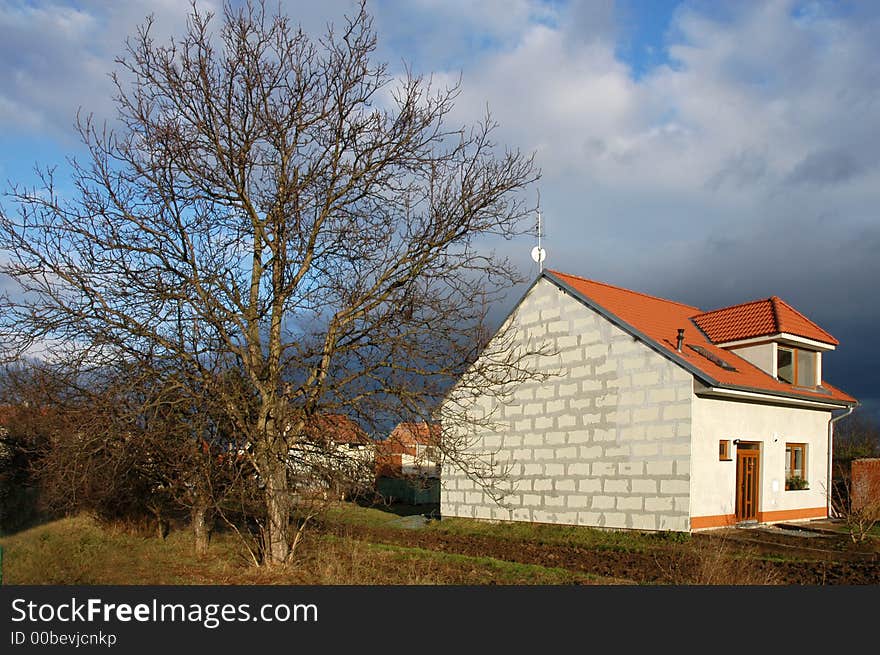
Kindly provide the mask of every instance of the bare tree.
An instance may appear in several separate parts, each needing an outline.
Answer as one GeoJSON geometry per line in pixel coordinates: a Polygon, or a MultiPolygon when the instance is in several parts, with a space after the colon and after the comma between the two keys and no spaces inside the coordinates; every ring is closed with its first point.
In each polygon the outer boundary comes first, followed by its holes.
{"type": "Polygon", "coordinates": [[[88,116],[77,122],[89,159],[72,162],[75,193],[60,197],[50,172],[43,172],[43,189],[12,188],[10,195],[17,210],[0,217],[0,244],[8,259],[1,269],[21,287],[4,299],[3,337],[20,351],[43,340],[69,344],[96,367],[106,359],[146,357],[174,363],[191,387],[210,391],[220,402],[263,486],[266,522],[265,562],[287,561],[291,546],[288,453],[298,440],[307,439],[309,418],[336,410],[371,420],[383,413],[424,414],[481,348],[485,310],[494,296],[520,280],[514,267],[485,249],[489,236],[510,238],[524,231],[528,213],[520,192],[538,177],[531,157],[495,147],[491,117],[466,128],[447,125],[459,88],[436,88],[431,79],[407,72],[397,79],[373,59],[377,40],[366,8],[315,42],[283,16],[249,2],[242,10],[225,6],[220,22],[193,7],[184,36],[163,46],[154,41],[149,19],[128,42],[116,83],[119,129],[96,125],[88,116]],[[217,384],[221,370],[235,371],[239,385],[217,384]]]}
{"type": "Polygon", "coordinates": [[[880,456],[880,423],[870,415],[862,411],[858,411],[841,421],[835,428],[833,457],[836,462],[848,467],[850,462],[854,459],[880,456]]]}

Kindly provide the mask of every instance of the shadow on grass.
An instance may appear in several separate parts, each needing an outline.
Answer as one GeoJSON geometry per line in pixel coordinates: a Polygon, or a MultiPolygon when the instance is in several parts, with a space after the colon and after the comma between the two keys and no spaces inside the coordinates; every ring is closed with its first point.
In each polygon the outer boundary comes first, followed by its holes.
{"type": "Polygon", "coordinates": [[[58,519],[58,516],[45,513],[36,513],[26,518],[7,525],[0,525],[0,538],[8,538],[37,527],[48,524],[58,519]]]}
{"type": "Polygon", "coordinates": [[[412,516],[424,516],[431,518],[440,519],[440,508],[439,503],[414,505],[400,502],[390,502],[380,499],[374,500],[360,500],[356,503],[362,507],[375,509],[383,512],[401,517],[412,516]]]}

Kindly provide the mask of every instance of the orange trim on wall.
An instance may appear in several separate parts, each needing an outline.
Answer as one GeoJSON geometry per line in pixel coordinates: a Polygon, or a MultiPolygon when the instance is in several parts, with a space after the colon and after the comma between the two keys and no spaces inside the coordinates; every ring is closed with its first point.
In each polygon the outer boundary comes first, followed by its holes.
{"type": "MultiPolygon", "coordinates": [[[[811,508],[762,512],[757,512],[757,520],[762,523],[769,522],[816,518],[826,518],[828,514],[825,507],[811,508]]],[[[718,515],[694,517],[690,517],[690,526],[691,530],[733,526],[737,523],[735,514],[718,515]]]]}
{"type": "Polygon", "coordinates": [[[819,507],[817,508],[809,508],[789,510],[783,510],[764,512],[758,512],[758,522],[767,522],[793,520],[815,518],[827,518],[827,507],[819,507]]]}
{"type": "Polygon", "coordinates": [[[734,514],[719,515],[695,517],[690,517],[690,526],[691,530],[719,527],[731,526],[736,524],[736,518],[734,514]]]}

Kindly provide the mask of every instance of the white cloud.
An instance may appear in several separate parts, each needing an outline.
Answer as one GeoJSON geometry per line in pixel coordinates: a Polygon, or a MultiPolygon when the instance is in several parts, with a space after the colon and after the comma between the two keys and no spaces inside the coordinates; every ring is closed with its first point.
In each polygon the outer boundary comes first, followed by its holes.
{"type": "MultiPolygon", "coordinates": [[[[114,88],[107,75],[116,68],[114,58],[123,53],[125,39],[152,13],[156,17],[155,32],[158,38],[165,38],[184,24],[188,3],[171,0],[133,0],[109,3],[98,0],[84,0],[72,8],[68,3],[49,0],[34,3],[13,0],[0,7],[0,63],[0,128],[13,131],[22,129],[62,139],[70,139],[76,114],[79,109],[103,119],[115,115],[112,100],[114,88]]],[[[199,2],[202,8],[213,8],[214,2],[199,2]]]]}

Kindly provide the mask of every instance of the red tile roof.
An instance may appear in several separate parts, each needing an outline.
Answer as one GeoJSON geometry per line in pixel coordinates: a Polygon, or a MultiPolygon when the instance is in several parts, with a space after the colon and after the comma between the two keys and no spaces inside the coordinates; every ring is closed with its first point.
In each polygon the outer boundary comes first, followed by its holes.
{"type": "Polygon", "coordinates": [[[416,422],[401,422],[395,427],[388,437],[388,441],[406,445],[412,445],[419,444],[426,445],[435,444],[439,441],[441,427],[440,423],[434,422],[429,423],[424,421],[416,422]]]}
{"type": "MultiPolygon", "coordinates": [[[[857,402],[854,398],[824,382],[821,390],[811,390],[797,387],[781,382],[733,352],[717,346],[692,322],[692,318],[708,314],[696,307],[555,271],[545,271],[546,277],[569,288],[584,300],[612,319],[624,323],[623,328],[646,337],[646,341],[662,350],[673,359],[685,364],[713,386],[751,390],[807,399],[852,404],[857,402]],[[684,329],[684,347],[677,353],[676,342],[678,329],[684,329]],[[723,361],[735,370],[729,370],[712,360],[723,361]],[[704,355],[688,346],[698,346],[704,355]]],[[[776,307],[784,306],[782,323],[776,318],[777,324],[796,334],[805,330],[803,321],[820,329],[780,300],[776,307]]],[[[823,331],[822,341],[828,342],[829,335],[823,331]]]]}
{"type": "Polygon", "coordinates": [[[786,333],[834,345],[840,344],[834,337],[778,297],[774,296],[769,298],[736,305],[698,314],[692,318],[714,343],[721,343],[772,335],[786,333]]]}
{"type": "Polygon", "coordinates": [[[366,444],[371,442],[370,438],[358,424],[348,416],[341,414],[328,414],[314,416],[309,420],[305,430],[308,435],[317,440],[331,440],[336,443],[353,443],[366,444]]]}

